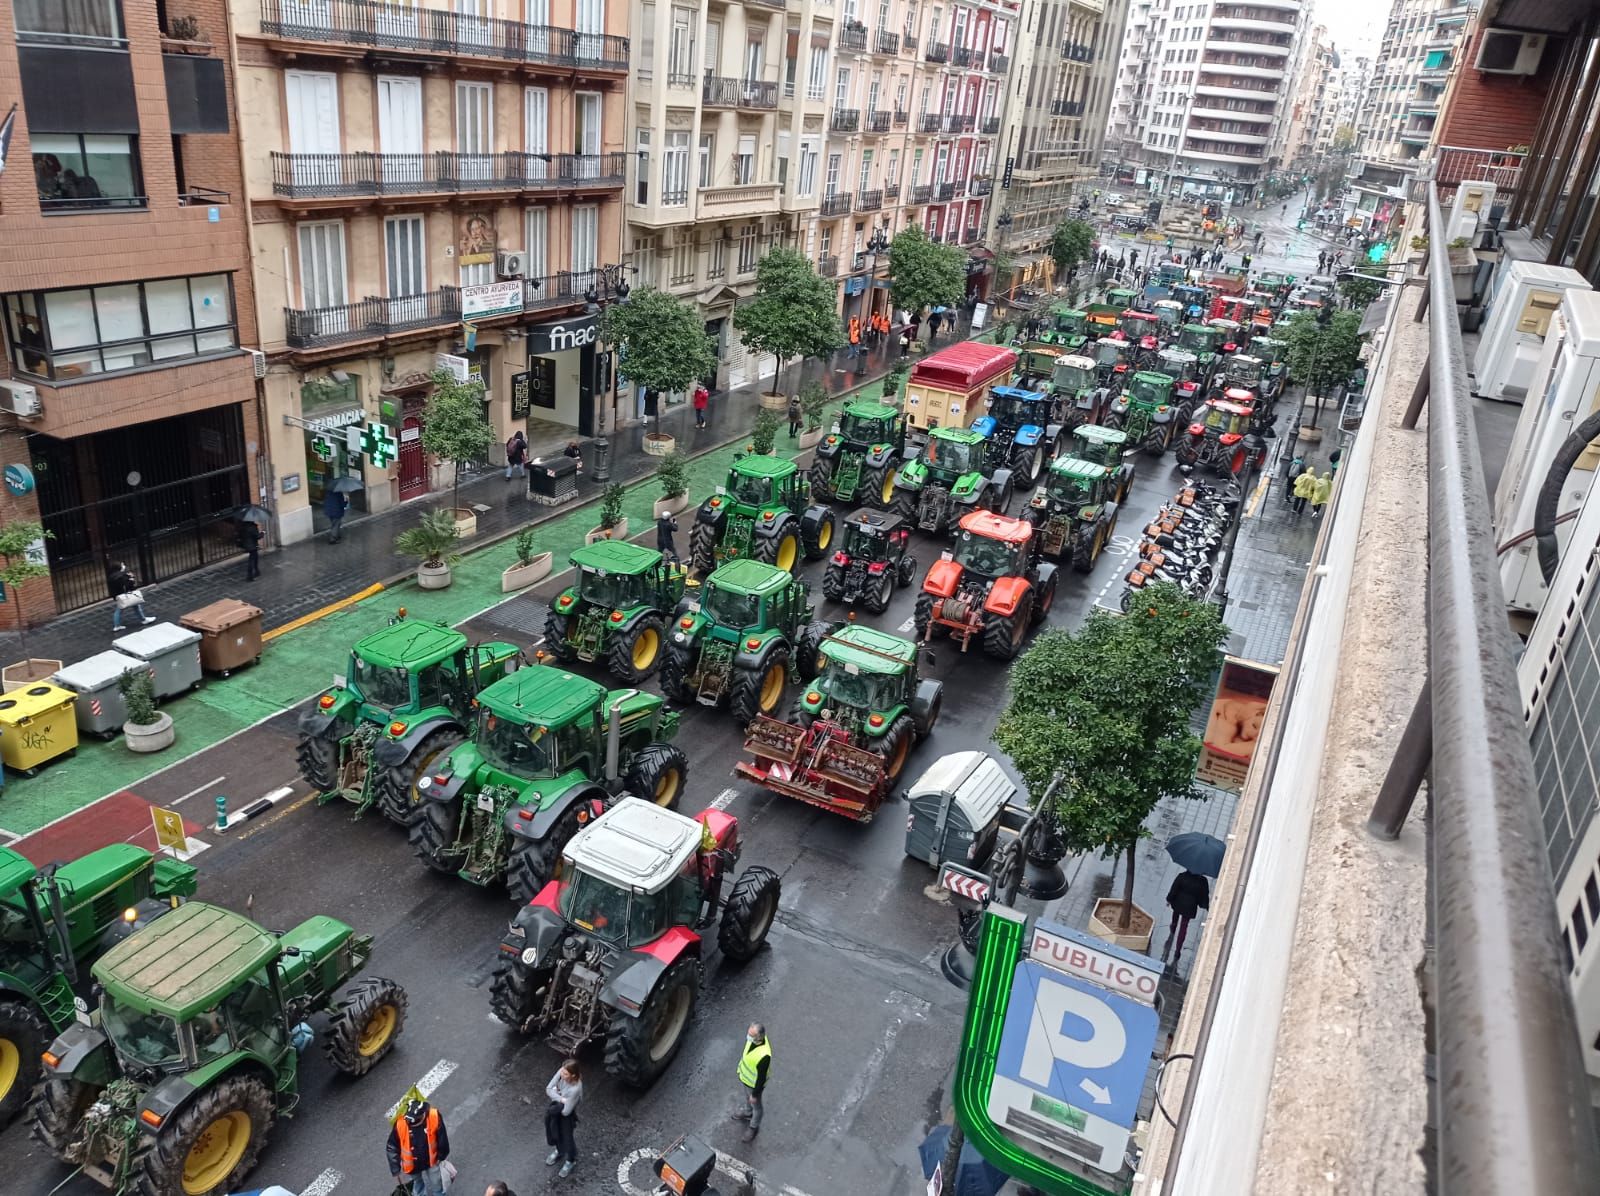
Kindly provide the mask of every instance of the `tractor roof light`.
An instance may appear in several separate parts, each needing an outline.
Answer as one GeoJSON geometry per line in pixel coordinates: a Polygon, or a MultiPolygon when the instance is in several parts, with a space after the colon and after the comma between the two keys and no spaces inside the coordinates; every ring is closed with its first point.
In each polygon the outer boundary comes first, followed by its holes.
{"type": "Polygon", "coordinates": [[[388,729],[389,734],[394,737],[398,737],[404,734],[407,729],[407,723],[397,720],[390,723],[388,729]]]}

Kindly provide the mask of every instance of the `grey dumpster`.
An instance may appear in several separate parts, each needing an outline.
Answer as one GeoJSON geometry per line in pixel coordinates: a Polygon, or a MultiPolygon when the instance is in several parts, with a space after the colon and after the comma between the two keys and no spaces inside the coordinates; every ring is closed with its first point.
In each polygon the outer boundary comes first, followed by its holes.
{"type": "Polygon", "coordinates": [[[108,739],[114,736],[126,720],[125,704],[118,687],[121,677],[130,672],[141,671],[149,667],[145,661],[116,650],[107,650],[61,669],[51,678],[54,683],[79,695],[74,709],[79,733],[97,735],[108,739]]]}
{"type": "Polygon", "coordinates": [[[118,651],[137,657],[152,666],[157,700],[180,694],[201,683],[200,633],[182,628],[171,622],[160,622],[116,639],[115,647],[118,651]]]}
{"type": "Polygon", "coordinates": [[[994,848],[1003,811],[1018,789],[993,758],[982,751],[965,751],[945,755],[934,762],[907,790],[908,811],[905,854],[937,867],[944,861],[972,866],[982,865],[994,848]]]}

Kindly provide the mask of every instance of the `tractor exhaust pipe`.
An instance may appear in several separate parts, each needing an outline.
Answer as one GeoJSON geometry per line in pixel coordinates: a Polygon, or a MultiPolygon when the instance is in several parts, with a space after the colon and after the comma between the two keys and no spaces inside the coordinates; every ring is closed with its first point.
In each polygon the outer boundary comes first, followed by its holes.
{"type": "Polygon", "coordinates": [[[620,733],[620,705],[640,692],[636,689],[631,689],[619,694],[610,706],[607,730],[604,770],[605,779],[609,782],[617,780],[619,773],[620,733]]]}

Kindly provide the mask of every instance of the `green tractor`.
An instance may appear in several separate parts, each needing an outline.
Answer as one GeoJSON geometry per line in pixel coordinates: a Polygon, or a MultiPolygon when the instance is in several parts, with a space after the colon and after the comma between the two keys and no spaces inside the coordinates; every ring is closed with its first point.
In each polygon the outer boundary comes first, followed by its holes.
{"type": "Polygon", "coordinates": [[[856,502],[887,510],[893,499],[894,475],[905,441],[905,418],[899,407],[859,400],[845,405],[836,431],[825,436],[817,446],[809,475],[811,497],[819,501],[856,502]]]}
{"type": "Polygon", "coordinates": [[[556,597],[547,616],[544,647],[560,662],[604,660],[607,669],[621,682],[637,685],[657,669],[663,655],[666,620],[683,595],[687,571],[667,561],[660,551],[620,540],[601,540],[573,552],[569,558],[578,580],[556,597]]]}
{"type": "Polygon", "coordinates": [[[805,583],[779,567],[749,560],[733,560],[715,570],[703,585],[698,610],[682,610],[672,634],[661,676],[662,692],[672,701],[716,706],[726,704],[743,725],[759,714],[771,714],[781,706],[790,676],[808,679],[814,675],[818,647],[832,625],[814,619],[805,583]]]}
{"type": "Polygon", "coordinates": [[[1203,389],[1209,386],[1211,376],[1220,366],[1219,353],[1223,338],[1223,330],[1209,325],[1192,323],[1182,326],[1173,346],[1195,354],[1197,376],[1203,389]]]}
{"type": "Polygon", "coordinates": [[[1063,457],[1053,461],[1047,476],[1036,490],[1023,516],[1036,527],[1041,554],[1060,560],[1069,560],[1076,572],[1089,574],[1113,534],[1118,512],[1115,496],[1116,471],[1102,464],[1074,457],[1063,457]]]}
{"type": "Polygon", "coordinates": [[[950,534],[962,516],[973,509],[988,509],[1004,513],[1013,495],[1012,472],[1007,468],[986,469],[990,442],[977,430],[938,427],[930,431],[918,457],[904,465],[895,478],[895,510],[910,526],[937,534],[950,534]]]}
{"type": "Polygon", "coordinates": [[[1160,457],[1171,444],[1177,429],[1172,402],[1174,379],[1169,375],[1148,371],[1142,371],[1134,375],[1128,387],[1113,403],[1105,422],[1106,426],[1126,432],[1130,442],[1137,444],[1149,455],[1160,457]]]}
{"type": "Polygon", "coordinates": [[[1267,405],[1275,404],[1282,394],[1287,378],[1287,365],[1288,345],[1286,341],[1262,334],[1253,338],[1250,344],[1250,354],[1260,359],[1263,365],[1260,383],[1260,396],[1267,405]]]}
{"type": "Polygon", "coordinates": [[[329,1014],[323,1046],[333,1068],[352,1076],[364,1075],[391,1050],[404,1025],[408,997],[398,983],[374,977],[360,980],[336,1002],[333,993],[360,973],[370,956],[372,939],[328,916],[313,917],[281,936],[242,916],[206,903],[189,902],[122,941],[93,966],[101,997],[91,1024],[70,1024],[43,1055],[45,1074],[31,1101],[34,1137],[56,1156],[120,1196],[218,1196],[236,1190],[257,1162],[277,1118],[291,1116],[299,1100],[299,1047],[310,1029],[305,1019],[319,1011],[329,1014]]]}
{"type": "Polygon", "coordinates": [[[690,536],[691,559],[694,570],[704,576],[729,559],[750,558],[796,573],[802,561],[820,559],[832,543],[835,517],[828,506],[812,502],[809,486],[792,461],[768,455],[747,454],[734,461],[724,486],[700,505],[690,536]]]}
{"type": "Polygon", "coordinates": [[[86,967],[133,930],[194,894],[196,871],[191,865],[121,842],[93,851],[75,860],[38,869],[17,852],[0,847],[0,1129],[19,1116],[42,1073],[41,1056],[52,1039],[74,1021],[75,998],[88,992],[86,967]]]}
{"type": "Polygon", "coordinates": [[[416,801],[415,778],[465,737],[473,696],[517,665],[521,651],[512,643],[492,642],[470,645],[464,633],[442,624],[405,618],[403,609],[385,628],[359,640],[351,652],[345,674],[300,717],[297,756],[300,773],[318,794],[319,804],[340,797],[357,805],[356,818],[375,804],[390,821],[406,826],[416,801]]]}
{"type": "Polygon", "coordinates": [[[1119,505],[1126,502],[1131,490],[1136,471],[1133,456],[1126,448],[1128,437],[1126,432],[1098,425],[1084,425],[1074,430],[1074,457],[1104,466],[1113,472],[1110,482],[1112,489],[1111,500],[1119,505]]]}
{"type": "Polygon", "coordinates": [[[669,809],[678,803],[688,772],[687,756],[669,741],[677,731],[678,715],[666,709],[663,698],[631,688],[607,691],[597,683],[550,665],[520,670],[480,694],[473,736],[418,785],[422,800],[409,834],[413,849],[428,868],[485,886],[504,882],[513,900],[525,903],[553,876],[565,844],[590,816],[592,801],[627,791],[669,809]]]}

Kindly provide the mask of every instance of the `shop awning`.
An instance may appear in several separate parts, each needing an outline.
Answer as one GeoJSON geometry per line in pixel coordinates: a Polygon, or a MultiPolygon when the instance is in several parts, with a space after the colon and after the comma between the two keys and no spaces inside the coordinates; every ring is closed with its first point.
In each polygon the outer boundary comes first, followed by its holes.
{"type": "Polygon", "coordinates": [[[969,258],[984,260],[993,260],[994,254],[989,249],[982,247],[977,247],[969,252],[969,258]]]}

